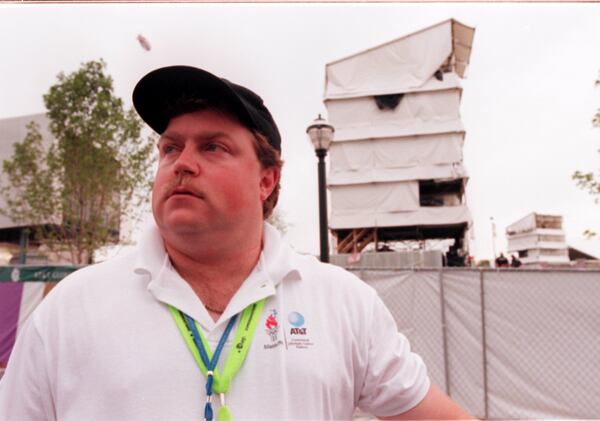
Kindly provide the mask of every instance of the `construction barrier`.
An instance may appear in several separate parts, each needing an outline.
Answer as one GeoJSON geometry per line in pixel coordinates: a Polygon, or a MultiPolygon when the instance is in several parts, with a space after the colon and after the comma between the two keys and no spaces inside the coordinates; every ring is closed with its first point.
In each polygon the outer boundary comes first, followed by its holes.
{"type": "Polygon", "coordinates": [[[432,380],[472,414],[484,419],[545,419],[556,418],[597,419],[600,415],[600,336],[598,332],[600,325],[600,270],[535,270],[521,269],[491,270],[443,268],[437,269],[393,270],[349,269],[376,289],[394,316],[401,332],[409,337],[413,349],[426,360],[432,380]]]}

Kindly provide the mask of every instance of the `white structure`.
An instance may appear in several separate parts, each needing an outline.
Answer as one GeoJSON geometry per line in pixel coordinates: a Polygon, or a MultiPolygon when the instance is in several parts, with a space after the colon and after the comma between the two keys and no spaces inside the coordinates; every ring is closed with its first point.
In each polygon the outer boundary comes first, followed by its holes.
{"type": "Polygon", "coordinates": [[[474,30],[450,18],[443,22],[387,43],[326,65],[325,99],[329,120],[336,130],[330,153],[331,158],[328,185],[331,195],[330,228],[338,239],[338,252],[358,252],[371,242],[454,238],[456,250],[466,250],[465,233],[471,223],[470,213],[464,201],[464,190],[467,174],[463,164],[463,145],[465,134],[459,112],[462,89],[459,79],[464,77],[469,60],[474,30]]]}
{"type": "Polygon", "coordinates": [[[570,260],[564,232],[562,228],[562,216],[531,213],[506,228],[506,232],[508,244],[507,250],[509,254],[514,253],[518,253],[519,258],[524,265],[528,265],[541,263],[562,264],[568,264],[570,260]]]}
{"type": "MultiPolygon", "coordinates": [[[[39,127],[42,138],[46,145],[50,144],[52,137],[48,128],[48,120],[45,113],[36,114],[0,119],[0,177],[4,177],[1,167],[3,161],[12,157],[14,150],[14,144],[23,141],[27,134],[27,125],[31,122],[36,123],[39,127]]],[[[30,227],[15,222],[7,216],[0,213],[0,264],[8,264],[19,254],[19,243],[23,240],[22,235],[27,234],[23,230],[30,227]]],[[[36,256],[30,253],[27,260],[32,263],[47,264],[46,260],[42,259],[38,261],[36,256]]],[[[2,195],[0,195],[0,209],[5,207],[6,203],[2,195]]]]}
{"type": "MultiPolygon", "coordinates": [[[[39,127],[42,138],[46,145],[50,144],[52,140],[52,136],[49,131],[48,126],[48,119],[45,113],[21,116],[10,118],[0,119],[0,175],[1,173],[1,166],[3,161],[12,157],[14,150],[13,145],[24,140],[27,134],[27,125],[31,122],[36,123],[39,127]]],[[[0,230],[20,227],[19,225],[6,216],[0,213],[0,230]]],[[[4,198],[0,195],[0,208],[5,206],[4,198]]]]}
{"type": "MultiPolygon", "coordinates": [[[[51,253],[39,244],[35,237],[34,232],[36,228],[57,226],[62,223],[61,217],[37,223],[18,223],[0,212],[0,264],[8,264],[14,261],[21,251],[21,244],[27,251],[27,263],[32,264],[63,263],[68,262],[68,257],[59,253],[51,253]]],[[[31,122],[36,124],[42,137],[42,145],[46,150],[55,140],[49,128],[50,122],[45,112],[36,114],[0,119],[0,181],[3,181],[2,162],[12,157],[14,153],[14,144],[23,142],[28,132],[28,126],[31,122]]],[[[5,208],[6,204],[4,197],[0,194],[0,209],[5,208]]],[[[115,235],[118,240],[120,226],[118,222],[115,227],[115,235]]]]}

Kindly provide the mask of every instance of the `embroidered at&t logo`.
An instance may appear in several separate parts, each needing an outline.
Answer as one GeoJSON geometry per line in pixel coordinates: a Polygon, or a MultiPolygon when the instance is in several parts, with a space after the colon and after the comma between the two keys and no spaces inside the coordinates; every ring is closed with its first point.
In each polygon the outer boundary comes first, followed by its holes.
{"type": "Polygon", "coordinates": [[[290,330],[290,335],[306,335],[307,331],[306,327],[303,327],[305,321],[303,315],[298,312],[289,312],[288,319],[289,323],[293,326],[290,330]]]}
{"type": "Polygon", "coordinates": [[[273,309],[272,308],[271,313],[267,318],[265,324],[267,334],[270,336],[272,342],[276,342],[278,338],[279,324],[277,320],[277,316],[278,314],[277,310],[273,309]]]}

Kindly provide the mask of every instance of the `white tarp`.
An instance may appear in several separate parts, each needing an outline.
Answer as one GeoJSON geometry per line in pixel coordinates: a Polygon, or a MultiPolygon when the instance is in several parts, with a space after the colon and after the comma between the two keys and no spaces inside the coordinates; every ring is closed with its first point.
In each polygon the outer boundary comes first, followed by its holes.
{"type": "Polygon", "coordinates": [[[374,169],[386,169],[441,164],[462,163],[462,149],[464,137],[464,133],[446,133],[442,134],[396,138],[389,138],[371,139],[348,142],[333,142],[330,149],[331,174],[346,171],[360,171],[374,169]]]}
{"type": "Polygon", "coordinates": [[[393,121],[388,123],[375,126],[366,124],[358,127],[336,129],[335,134],[335,139],[342,141],[347,141],[363,139],[397,137],[443,133],[460,133],[464,132],[464,127],[461,121],[456,119],[445,121],[433,121],[425,122],[418,120],[402,122],[398,123],[393,121]]]}
{"type": "Polygon", "coordinates": [[[325,100],[329,119],[336,131],[331,149],[331,166],[328,178],[332,206],[331,229],[365,227],[420,226],[426,225],[437,226],[471,223],[468,209],[455,194],[442,197],[443,207],[420,207],[418,180],[449,180],[464,179],[468,176],[462,165],[462,149],[464,138],[464,130],[459,111],[462,89],[460,83],[468,63],[474,30],[450,19],[407,36],[329,64],[326,68],[325,100]],[[385,94],[403,94],[394,98],[374,98],[385,94]],[[396,105],[392,99],[400,99],[396,105]]]}
{"type": "Polygon", "coordinates": [[[330,189],[331,195],[332,208],[341,213],[354,212],[372,212],[376,213],[381,212],[394,212],[414,210],[419,209],[419,185],[418,181],[409,181],[404,182],[369,184],[365,184],[345,186],[339,186],[330,189]]]}
{"type": "Polygon", "coordinates": [[[453,20],[452,30],[453,34],[454,66],[456,71],[461,77],[465,77],[470,58],[474,35],[475,28],[469,27],[457,21],[453,20]]]}
{"type": "Polygon", "coordinates": [[[452,164],[445,164],[425,165],[413,167],[395,168],[375,168],[363,170],[332,171],[328,176],[327,181],[329,186],[381,182],[402,181],[431,179],[440,180],[453,180],[459,178],[468,178],[468,173],[462,164],[456,163],[452,164]]]}
{"type": "Polygon", "coordinates": [[[331,101],[327,102],[328,115],[331,123],[336,129],[334,141],[343,141],[381,137],[398,137],[410,135],[463,131],[459,110],[461,91],[454,89],[449,90],[405,94],[393,110],[380,110],[373,97],[364,97],[331,101]]]}
{"type": "MultiPolygon", "coordinates": [[[[459,206],[427,207],[422,207],[417,210],[411,211],[387,212],[375,212],[371,209],[361,210],[342,210],[332,206],[331,216],[329,224],[331,229],[351,229],[359,227],[386,227],[419,226],[427,225],[432,226],[439,226],[466,223],[470,223],[471,219],[470,213],[466,205],[459,206]]],[[[332,194],[332,198],[335,188],[331,188],[332,194]]]]}
{"type": "Polygon", "coordinates": [[[372,92],[368,94],[357,95],[353,92],[345,93],[341,93],[326,96],[325,101],[326,102],[333,100],[353,98],[367,96],[381,95],[401,93],[409,93],[429,91],[435,91],[453,89],[457,89],[462,90],[462,86],[459,75],[452,71],[443,74],[442,80],[440,80],[433,75],[421,85],[417,87],[405,88],[400,92],[395,88],[390,88],[389,90],[385,91],[372,92]]]}
{"type": "Polygon", "coordinates": [[[453,56],[453,63],[458,74],[463,78],[469,59],[474,30],[456,21],[450,19],[403,37],[326,65],[325,99],[354,96],[360,96],[407,92],[422,87],[449,57],[453,56]]]}

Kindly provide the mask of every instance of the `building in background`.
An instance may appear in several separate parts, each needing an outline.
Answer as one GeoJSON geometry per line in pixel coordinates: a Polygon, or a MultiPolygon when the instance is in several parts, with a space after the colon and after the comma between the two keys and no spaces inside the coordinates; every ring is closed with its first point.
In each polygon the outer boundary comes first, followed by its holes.
{"type": "Polygon", "coordinates": [[[569,252],[565,237],[565,233],[562,227],[562,216],[556,215],[547,215],[535,213],[531,213],[506,228],[507,244],[507,252],[510,254],[518,254],[518,257],[524,266],[543,266],[548,264],[555,265],[570,265],[569,252]]]}
{"type": "MultiPolygon", "coordinates": [[[[22,259],[32,264],[49,264],[48,256],[39,251],[39,245],[35,241],[33,233],[34,226],[19,224],[0,212],[0,265],[7,264],[17,264],[22,259]]],[[[45,113],[40,113],[9,118],[0,119],[0,174],[2,174],[2,162],[12,157],[14,150],[14,144],[23,141],[27,134],[27,126],[31,121],[38,125],[43,140],[44,146],[48,147],[52,141],[52,136],[49,131],[47,118],[45,113]]],[[[4,208],[6,203],[4,199],[0,194],[0,209],[4,208]]]]}
{"type": "MultiPolygon", "coordinates": [[[[35,265],[58,264],[68,264],[71,260],[68,253],[54,253],[49,251],[47,247],[36,241],[35,230],[42,227],[47,230],[51,230],[63,223],[64,217],[56,217],[55,220],[42,221],[40,225],[18,223],[0,212],[0,265],[25,263],[35,265]]],[[[37,124],[42,138],[43,147],[48,148],[54,140],[49,128],[49,121],[45,113],[40,113],[10,118],[0,119],[0,176],[4,176],[2,172],[2,161],[12,158],[14,151],[14,144],[24,140],[28,130],[27,126],[31,122],[37,124]]],[[[120,215],[111,213],[106,216],[107,220],[115,221],[111,228],[111,234],[114,242],[118,242],[120,233],[120,215]]],[[[4,197],[0,194],[0,209],[4,208],[6,204],[4,197]]],[[[83,213],[85,218],[91,212],[84,208],[83,213]]]]}
{"type": "Polygon", "coordinates": [[[430,27],[326,65],[325,102],[330,123],[335,127],[335,136],[330,151],[330,169],[327,183],[331,196],[330,230],[335,236],[337,253],[355,255],[364,251],[389,252],[406,248],[401,245],[411,244],[422,251],[430,250],[429,245],[444,241],[451,246],[445,257],[448,263],[460,265],[468,253],[467,232],[471,224],[471,216],[464,197],[467,173],[463,165],[463,146],[465,134],[459,111],[462,90],[460,79],[464,77],[470,58],[474,29],[450,19],[430,27]]]}

